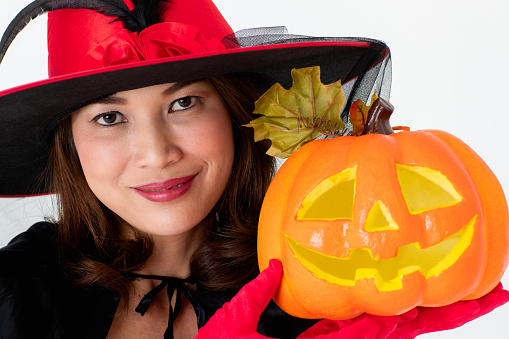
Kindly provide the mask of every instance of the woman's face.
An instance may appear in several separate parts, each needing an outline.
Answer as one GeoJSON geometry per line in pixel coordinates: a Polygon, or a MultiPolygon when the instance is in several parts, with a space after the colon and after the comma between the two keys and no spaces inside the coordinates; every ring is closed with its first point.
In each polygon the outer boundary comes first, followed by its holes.
{"type": "Polygon", "coordinates": [[[208,81],[186,83],[170,83],[117,93],[85,107],[72,114],[72,132],[78,155],[88,184],[93,192],[102,203],[133,227],[153,235],[168,236],[181,234],[192,229],[206,217],[222,195],[231,174],[234,155],[234,144],[230,116],[221,98],[208,81]]]}

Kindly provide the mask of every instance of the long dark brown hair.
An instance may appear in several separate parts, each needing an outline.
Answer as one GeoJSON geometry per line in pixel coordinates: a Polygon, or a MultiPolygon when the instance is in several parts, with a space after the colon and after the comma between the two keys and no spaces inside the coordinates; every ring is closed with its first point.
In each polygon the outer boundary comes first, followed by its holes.
{"type": "MultiPolygon", "coordinates": [[[[191,276],[206,289],[219,290],[238,288],[257,275],[256,239],[258,218],[264,195],[275,171],[275,161],[265,154],[270,144],[266,142],[254,142],[252,129],[241,126],[253,119],[251,113],[259,94],[251,82],[238,75],[209,77],[211,83],[223,99],[231,115],[235,147],[233,170],[225,191],[209,215],[203,243],[193,256],[191,263],[191,276]]],[[[71,118],[61,121],[54,134],[49,165],[51,190],[56,192],[59,200],[58,240],[61,261],[68,278],[82,286],[95,284],[111,290],[120,296],[125,306],[129,298],[129,275],[140,268],[151,255],[153,244],[149,235],[132,228],[133,239],[122,238],[119,218],[96,198],[86,182],[73,141],[71,118]]]]}

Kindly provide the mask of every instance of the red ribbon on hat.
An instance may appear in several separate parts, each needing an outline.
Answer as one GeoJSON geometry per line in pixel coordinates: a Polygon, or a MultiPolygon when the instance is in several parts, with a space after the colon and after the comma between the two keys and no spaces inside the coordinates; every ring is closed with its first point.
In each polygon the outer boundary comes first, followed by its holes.
{"type": "Polygon", "coordinates": [[[225,46],[216,38],[209,39],[204,36],[197,27],[177,22],[162,22],[148,27],[139,33],[122,30],[104,40],[89,51],[83,58],[77,70],[82,71],[124,64],[146,60],[152,60],[161,58],[172,57],[183,55],[196,54],[212,51],[225,50],[225,46]]]}

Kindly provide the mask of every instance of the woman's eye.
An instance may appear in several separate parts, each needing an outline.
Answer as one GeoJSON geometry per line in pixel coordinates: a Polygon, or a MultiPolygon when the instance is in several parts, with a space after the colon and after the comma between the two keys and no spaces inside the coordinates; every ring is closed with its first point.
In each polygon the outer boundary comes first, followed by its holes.
{"type": "Polygon", "coordinates": [[[109,112],[98,115],[92,120],[93,121],[105,126],[109,126],[124,122],[124,119],[122,114],[118,112],[109,112]]]}
{"type": "Polygon", "coordinates": [[[169,109],[169,112],[172,112],[184,110],[188,109],[194,106],[198,103],[199,99],[198,97],[192,96],[188,96],[186,97],[180,98],[172,102],[169,109]]]}

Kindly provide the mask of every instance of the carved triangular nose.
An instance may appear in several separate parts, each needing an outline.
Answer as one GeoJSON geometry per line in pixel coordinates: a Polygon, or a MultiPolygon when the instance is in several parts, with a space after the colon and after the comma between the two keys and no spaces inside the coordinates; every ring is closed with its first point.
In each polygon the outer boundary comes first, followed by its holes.
{"type": "Polygon", "coordinates": [[[389,211],[385,205],[380,201],[376,201],[373,206],[368,215],[364,228],[364,230],[368,232],[383,231],[398,230],[399,228],[395,221],[393,219],[389,211]]]}

